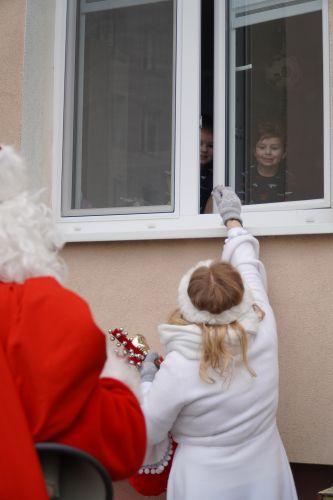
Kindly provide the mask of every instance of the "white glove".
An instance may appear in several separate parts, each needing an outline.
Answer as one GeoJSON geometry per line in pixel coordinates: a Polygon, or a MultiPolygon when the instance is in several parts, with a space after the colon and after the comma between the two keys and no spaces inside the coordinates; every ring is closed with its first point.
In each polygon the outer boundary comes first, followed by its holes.
{"type": "Polygon", "coordinates": [[[212,191],[212,195],[217,206],[218,211],[225,225],[228,220],[238,220],[242,225],[241,210],[241,201],[237,195],[231,187],[225,187],[221,185],[217,185],[212,191]]]}

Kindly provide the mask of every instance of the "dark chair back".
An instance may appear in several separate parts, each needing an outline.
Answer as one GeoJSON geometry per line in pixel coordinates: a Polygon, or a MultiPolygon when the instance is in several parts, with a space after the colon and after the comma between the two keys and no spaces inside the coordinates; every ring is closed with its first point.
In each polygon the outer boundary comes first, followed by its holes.
{"type": "Polygon", "coordinates": [[[112,500],[113,494],[112,480],[103,465],[91,455],[77,448],[52,442],[38,443],[35,445],[41,463],[48,492],[51,500],[112,500]]]}
{"type": "Polygon", "coordinates": [[[292,462],[290,463],[299,499],[302,500],[316,500],[318,497],[318,492],[333,486],[333,465],[325,464],[327,465],[321,464],[299,463],[292,462]]]}

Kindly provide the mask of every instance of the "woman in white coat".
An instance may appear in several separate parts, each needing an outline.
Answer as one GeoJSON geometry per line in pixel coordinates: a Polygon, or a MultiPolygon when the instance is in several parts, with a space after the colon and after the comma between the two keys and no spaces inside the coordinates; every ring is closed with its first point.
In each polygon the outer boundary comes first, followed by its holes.
{"type": "Polygon", "coordinates": [[[155,472],[166,464],[162,449],[169,432],[178,444],[173,460],[167,488],[167,500],[296,500],[297,496],[289,464],[276,424],[276,416],[278,401],[278,364],[276,324],[267,294],[265,269],[259,258],[259,242],[241,226],[241,205],[238,197],[231,189],[219,186],[212,192],[220,214],[228,230],[221,262],[203,261],[188,271],[180,282],[178,309],[168,323],[159,326],[160,338],[167,354],[158,371],[150,354],[147,358],[141,372],[142,406],[146,419],[150,452],[160,453],[161,463],[155,463],[155,472]]]}

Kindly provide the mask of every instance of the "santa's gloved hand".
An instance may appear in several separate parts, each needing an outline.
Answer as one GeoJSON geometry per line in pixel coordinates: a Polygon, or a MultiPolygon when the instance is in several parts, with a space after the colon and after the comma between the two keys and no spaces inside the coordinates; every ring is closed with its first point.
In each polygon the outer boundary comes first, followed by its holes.
{"type": "Polygon", "coordinates": [[[228,220],[238,220],[242,225],[241,210],[241,202],[239,198],[232,188],[219,185],[212,190],[212,195],[217,206],[218,211],[223,221],[225,225],[228,220]]]}
{"type": "Polygon", "coordinates": [[[153,381],[158,370],[158,367],[155,362],[157,360],[161,357],[160,356],[157,352],[152,352],[148,354],[143,362],[142,366],[140,370],[141,380],[142,382],[153,381]]]}

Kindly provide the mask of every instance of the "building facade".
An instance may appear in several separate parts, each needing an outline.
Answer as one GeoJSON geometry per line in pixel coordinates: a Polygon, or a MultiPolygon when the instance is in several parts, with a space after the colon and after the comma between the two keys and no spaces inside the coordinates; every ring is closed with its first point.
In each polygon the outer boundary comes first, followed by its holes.
{"type": "MultiPolygon", "coordinates": [[[[156,2],[140,0],[67,2],[63,0],[3,0],[0,4],[0,57],[2,73],[0,80],[0,141],[16,145],[29,163],[31,188],[48,187],[44,198],[54,206],[56,220],[63,229],[67,241],[62,254],[69,267],[68,286],[86,298],[101,329],[123,326],[131,333],[145,334],[153,349],[160,349],[156,326],[175,308],[178,282],[185,270],[202,258],[219,258],[225,234],[217,213],[199,214],[200,120],[205,113],[214,116],[214,182],[229,183],[245,193],[242,179],[249,181],[247,165],[252,165],[254,129],[259,122],[276,121],[283,125],[285,136],[282,157],[295,182],[283,190],[296,192],[295,198],[257,201],[245,196],[244,223],[258,236],[269,282],[269,293],[278,323],[280,358],[280,388],[279,427],[291,462],[333,464],[332,430],[333,426],[333,333],[333,221],[331,172],[332,114],[333,0],[284,2],[284,11],[276,12],[269,1],[230,2],[227,10],[224,1],[206,2],[191,0],[156,2]]],[[[116,486],[119,498],[139,498],[124,483],[116,486]]]]}

